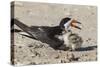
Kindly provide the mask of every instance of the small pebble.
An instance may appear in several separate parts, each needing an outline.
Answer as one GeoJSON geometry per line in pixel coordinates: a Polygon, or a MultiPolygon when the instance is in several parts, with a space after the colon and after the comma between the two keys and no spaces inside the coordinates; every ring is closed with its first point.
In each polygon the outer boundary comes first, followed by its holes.
{"type": "Polygon", "coordinates": [[[61,60],[61,63],[66,63],[66,61],[65,60],[61,60]]]}
{"type": "Polygon", "coordinates": [[[22,48],[22,46],[19,46],[19,48],[22,48]]]}
{"type": "Polygon", "coordinates": [[[28,47],[33,47],[33,45],[29,45],[28,47]]]}
{"type": "Polygon", "coordinates": [[[30,65],[36,65],[36,63],[35,62],[31,62],[31,63],[28,64],[30,65]]]}
{"type": "Polygon", "coordinates": [[[55,58],[55,59],[59,59],[60,58],[58,54],[55,58]]]}

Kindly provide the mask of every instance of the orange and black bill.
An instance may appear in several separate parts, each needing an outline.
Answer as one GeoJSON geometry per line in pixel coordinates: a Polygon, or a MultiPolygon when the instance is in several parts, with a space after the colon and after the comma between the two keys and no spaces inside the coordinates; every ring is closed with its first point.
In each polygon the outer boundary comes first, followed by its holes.
{"type": "Polygon", "coordinates": [[[80,24],[81,24],[81,23],[75,20],[72,20],[71,27],[73,27],[81,30],[81,29],[78,25],[77,27],[77,23],[80,24]]]}

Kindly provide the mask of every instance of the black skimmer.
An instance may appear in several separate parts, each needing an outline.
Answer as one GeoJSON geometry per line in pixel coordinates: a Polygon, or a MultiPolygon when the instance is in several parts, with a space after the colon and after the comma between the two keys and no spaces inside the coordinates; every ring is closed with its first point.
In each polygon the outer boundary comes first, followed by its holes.
{"type": "Polygon", "coordinates": [[[48,26],[34,26],[30,27],[26,25],[17,19],[11,19],[11,24],[15,24],[30,36],[35,39],[37,40],[41,40],[39,41],[49,44],[52,48],[57,49],[65,43],[65,44],[67,43],[63,42],[67,40],[63,40],[67,38],[64,38],[64,35],[68,32],[70,31],[70,27],[72,27],[80,29],[82,29],[74,24],[77,23],[81,24],[81,23],[73,19],[66,17],[68,18],[63,18],[60,23],[59,26],[50,27],[48,26]]]}
{"type": "Polygon", "coordinates": [[[72,26],[73,27],[78,29],[82,29],[80,27],[76,26],[76,23],[81,24],[81,23],[76,20],[72,18],[66,17],[68,18],[63,18],[60,23],[59,26],[60,26],[62,30],[66,31],[66,32],[70,30],[72,26]]]}

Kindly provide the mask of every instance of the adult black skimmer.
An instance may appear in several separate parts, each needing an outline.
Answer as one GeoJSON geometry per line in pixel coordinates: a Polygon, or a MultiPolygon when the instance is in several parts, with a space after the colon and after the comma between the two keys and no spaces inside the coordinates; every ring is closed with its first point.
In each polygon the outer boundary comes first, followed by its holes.
{"type": "Polygon", "coordinates": [[[77,23],[81,24],[81,23],[71,18],[66,17],[68,18],[63,18],[60,23],[59,26],[50,27],[48,26],[32,26],[30,27],[26,25],[17,19],[11,19],[11,24],[15,24],[30,36],[35,39],[37,40],[41,40],[39,41],[49,44],[52,48],[57,49],[65,43],[64,41],[65,41],[63,37],[63,34],[69,31],[70,29],[70,27],[72,27],[80,29],[82,29],[74,24],[77,23]]]}
{"type": "Polygon", "coordinates": [[[67,18],[63,18],[60,23],[59,26],[60,26],[62,30],[66,31],[66,32],[70,30],[72,26],[73,27],[78,29],[82,29],[80,27],[76,26],[76,23],[81,24],[81,23],[76,20],[72,18],[66,17],[67,18]]]}

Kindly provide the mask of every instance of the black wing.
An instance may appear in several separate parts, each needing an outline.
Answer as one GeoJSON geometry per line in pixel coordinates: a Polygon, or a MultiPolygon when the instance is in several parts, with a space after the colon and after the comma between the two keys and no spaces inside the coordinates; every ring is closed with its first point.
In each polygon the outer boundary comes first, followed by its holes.
{"type": "Polygon", "coordinates": [[[26,25],[20,21],[16,19],[11,19],[11,23],[14,23],[15,24],[25,32],[29,34],[29,35],[35,39],[42,41],[41,42],[49,44],[52,48],[56,49],[57,48],[63,44],[63,42],[56,38],[55,35],[60,35],[62,31],[59,26],[52,27],[44,26],[34,26],[30,27],[26,25]]]}

